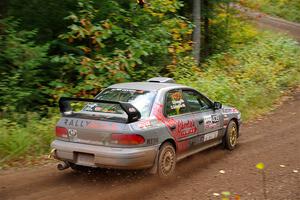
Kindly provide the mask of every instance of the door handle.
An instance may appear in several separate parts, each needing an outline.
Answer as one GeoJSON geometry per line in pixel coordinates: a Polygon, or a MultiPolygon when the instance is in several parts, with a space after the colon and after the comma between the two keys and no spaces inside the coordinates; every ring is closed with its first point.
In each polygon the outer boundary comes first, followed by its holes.
{"type": "Polygon", "coordinates": [[[201,124],[205,121],[202,119],[201,119],[197,122],[200,124],[201,124]]]}
{"type": "Polygon", "coordinates": [[[170,126],[171,131],[172,130],[176,129],[176,125],[171,125],[173,126],[170,126]]]}

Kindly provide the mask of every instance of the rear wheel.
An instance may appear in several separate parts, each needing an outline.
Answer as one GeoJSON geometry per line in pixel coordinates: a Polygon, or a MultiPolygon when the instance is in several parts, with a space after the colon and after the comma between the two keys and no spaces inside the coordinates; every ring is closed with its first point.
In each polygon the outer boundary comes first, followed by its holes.
{"type": "Polygon", "coordinates": [[[176,164],[176,153],[174,148],[173,145],[168,142],[166,143],[165,143],[161,146],[158,159],[158,175],[162,178],[166,178],[171,176],[174,172],[176,164]]]}
{"type": "Polygon", "coordinates": [[[224,143],[226,148],[230,150],[233,150],[235,147],[237,143],[237,139],[238,133],[237,125],[234,121],[230,121],[227,127],[225,136],[224,137],[224,143]]]}

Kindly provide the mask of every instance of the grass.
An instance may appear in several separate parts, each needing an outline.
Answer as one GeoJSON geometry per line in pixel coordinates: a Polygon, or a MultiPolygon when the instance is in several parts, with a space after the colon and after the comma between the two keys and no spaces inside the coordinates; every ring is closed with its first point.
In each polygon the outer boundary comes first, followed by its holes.
{"type": "Polygon", "coordinates": [[[250,42],[246,44],[242,44],[233,48],[226,52],[213,56],[202,65],[203,70],[197,70],[192,65],[190,70],[178,68],[176,76],[178,82],[184,84],[194,87],[205,94],[212,99],[219,101],[225,104],[234,106],[242,112],[243,119],[247,120],[264,113],[270,110],[275,102],[282,94],[288,88],[296,86],[300,84],[300,64],[299,60],[300,54],[300,47],[297,42],[283,35],[266,32],[261,32],[250,42]]]}
{"type": "Polygon", "coordinates": [[[14,165],[22,164],[24,159],[30,161],[36,156],[45,154],[49,152],[49,145],[51,141],[54,137],[54,130],[55,124],[58,118],[58,115],[50,118],[42,118],[36,113],[28,113],[26,117],[22,116],[13,120],[4,119],[0,120],[0,166],[4,167],[9,165],[10,163],[14,163],[14,165]]]}
{"type": "Polygon", "coordinates": [[[300,22],[300,17],[299,12],[300,14],[300,0],[240,0],[240,3],[245,6],[254,9],[259,10],[263,12],[271,15],[280,17],[290,21],[299,22],[300,22]]]}

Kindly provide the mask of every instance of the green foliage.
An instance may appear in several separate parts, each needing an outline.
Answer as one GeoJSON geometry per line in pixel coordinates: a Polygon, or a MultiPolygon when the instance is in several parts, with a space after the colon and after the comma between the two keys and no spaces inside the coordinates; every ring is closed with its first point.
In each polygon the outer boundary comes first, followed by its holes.
{"type": "Polygon", "coordinates": [[[191,45],[187,41],[191,33],[192,27],[187,20],[174,14],[182,5],[182,4],[175,0],[163,3],[153,0],[150,5],[142,9],[136,8],[136,4],[129,4],[130,8],[126,10],[116,1],[110,1],[105,8],[107,15],[103,17],[102,7],[97,9],[92,1],[79,1],[79,11],[70,14],[66,19],[72,21],[72,25],[69,26],[69,31],[60,36],[61,39],[68,42],[69,50],[63,55],[54,57],[53,61],[64,65],[60,70],[61,76],[56,80],[51,82],[51,85],[56,87],[52,93],[56,95],[74,95],[90,94],[94,95],[104,88],[114,83],[145,79],[166,72],[165,66],[176,63],[177,58],[182,55],[191,50],[191,45]]]}
{"type": "Polygon", "coordinates": [[[30,30],[37,29],[38,34],[35,36],[34,40],[44,43],[54,39],[61,33],[67,29],[68,22],[61,19],[67,16],[69,12],[76,9],[76,0],[66,0],[62,1],[52,0],[35,0],[28,3],[23,0],[3,0],[8,2],[6,3],[7,7],[7,13],[4,13],[4,16],[13,16],[16,18],[21,20],[19,30],[30,30]]]}
{"type": "Polygon", "coordinates": [[[220,5],[219,5],[214,8],[215,16],[211,19],[210,23],[210,27],[211,41],[208,48],[213,49],[213,53],[218,53],[226,51],[227,49],[234,48],[237,46],[243,45],[246,43],[250,42],[254,39],[257,34],[257,30],[249,24],[246,20],[242,20],[236,16],[236,10],[220,5]]]}
{"type": "Polygon", "coordinates": [[[196,66],[191,55],[191,37],[193,26],[189,21],[191,10],[190,3],[177,0],[164,1],[154,0],[142,9],[133,2],[112,0],[102,1],[68,0],[60,3],[36,0],[28,5],[19,0],[13,0],[9,2],[7,15],[16,15],[21,21],[9,18],[0,21],[0,100],[0,165],[6,162],[29,156],[35,156],[47,152],[53,135],[54,124],[58,118],[56,101],[61,96],[69,96],[92,97],[102,89],[114,83],[130,81],[141,81],[158,75],[174,77],[178,82],[197,88],[211,98],[239,108],[246,119],[267,110],[280,94],[281,90],[299,83],[299,65],[300,49],[294,41],[283,36],[266,33],[260,34],[248,23],[235,17],[235,12],[228,7],[229,0],[210,1],[203,14],[209,28],[208,37],[204,37],[204,49],[209,50],[212,55],[205,60],[200,68],[196,66]],[[65,20],[61,19],[68,14],[65,20]]]}
{"type": "Polygon", "coordinates": [[[289,21],[300,22],[300,14],[299,16],[300,10],[300,0],[240,0],[240,3],[245,6],[247,6],[251,8],[259,10],[268,14],[273,15],[289,20],[289,21]]]}
{"type": "Polygon", "coordinates": [[[49,144],[54,137],[54,130],[55,124],[58,118],[58,115],[54,117],[44,118],[41,119],[39,115],[35,113],[28,113],[25,115],[19,115],[12,120],[6,119],[0,120],[0,166],[4,164],[8,161],[11,161],[29,156],[34,156],[43,154],[48,153],[50,148],[49,144]]]}
{"type": "Polygon", "coordinates": [[[204,71],[196,72],[195,74],[187,73],[189,70],[177,68],[173,73],[178,82],[197,88],[213,100],[217,100],[229,105],[236,106],[243,114],[244,119],[248,119],[268,110],[284,89],[299,84],[300,70],[299,61],[300,53],[300,49],[296,42],[284,36],[272,34],[268,32],[257,35],[254,41],[243,46],[233,48],[226,52],[215,55],[209,59],[203,65],[204,71]]]}
{"type": "Polygon", "coordinates": [[[48,45],[36,45],[32,40],[36,35],[36,31],[17,31],[18,22],[13,19],[8,19],[4,20],[0,20],[0,27],[5,28],[0,34],[0,65],[0,72],[1,76],[0,85],[0,111],[23,111],[29,108],[33,101],[40,102],[47,101],[43,98],[42,93],[39,89],[44,81],[42,73],[45,68],[43,65],[47,60],[47,55],[48,45]]]}

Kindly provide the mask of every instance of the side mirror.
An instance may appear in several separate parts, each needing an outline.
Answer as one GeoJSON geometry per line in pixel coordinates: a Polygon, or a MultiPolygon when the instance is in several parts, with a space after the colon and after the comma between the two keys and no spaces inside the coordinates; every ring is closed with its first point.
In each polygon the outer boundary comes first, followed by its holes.
{"type": "Polygon", "coordinates": [[[222,108],[222,104],[219,102],[214,102],[213,105],[214,110],[217,110],[222,108]]]}

